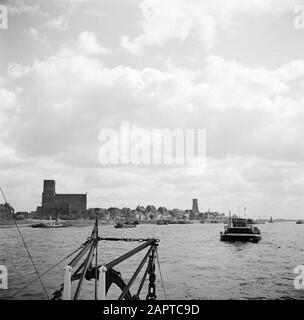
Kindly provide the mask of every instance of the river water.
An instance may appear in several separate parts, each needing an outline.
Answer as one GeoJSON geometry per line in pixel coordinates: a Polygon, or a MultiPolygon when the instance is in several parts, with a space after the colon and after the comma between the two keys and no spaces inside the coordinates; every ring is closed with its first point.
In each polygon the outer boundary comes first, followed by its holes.
{"type": "MultiPolygon", "coordinates": [[[[263,239],[258,244],[250,243],[228,243],[219,241],[219,234],[224,228],[223,224],[158,225],[141,225],[131,229],[116,229],[109,225],[100,227],[100,237],[154,237],[160,239],[159,250],[160,263],[166,292],[169,299],[304,299],[304,290],[296,290],[293,283],[295,276],[293,270],[298,265],[304,265],[304,225],[298,225],[293,222],[276,223],[259,225],[263,239]]],[[[0,228],[0,265],[5,265],[8,270],[8,290],[0,290],[0,299],[46,299],[41,286],[37,281],[16,295],[16,291],[36,276],[16,228],[0,228]]],[[[92,226],[52,229],[35,229],[28,227],[20,228],[38,269],[42,273],[82,244],[91,233],[92,226]]],[[[99,246],[99,263],[108,262],[138,245],[140,243],[112,242],[102,242],[99,246]]],[[[42,278],[49,295],[58,289],[63,280],[65,262],[42,278]]],[[[116,270],[121,272],[123,278],[126,282],[132,275],[143,256],[144,252],[115,267],[116,270]]],[[[85,281],[80,299],[93,299],[94,281],[85,281]]],[[[157,267],[156,293],[158,298],[163,300],[164,296],[157,267]]],[[[113,299],[118,293],[114,290],[108,293],[113,299]]],[[[146,284],[141,298],[145,298],[148,288],[146,284]]],[[[137,288],[130,291],[133,295],[137,288]]]]}

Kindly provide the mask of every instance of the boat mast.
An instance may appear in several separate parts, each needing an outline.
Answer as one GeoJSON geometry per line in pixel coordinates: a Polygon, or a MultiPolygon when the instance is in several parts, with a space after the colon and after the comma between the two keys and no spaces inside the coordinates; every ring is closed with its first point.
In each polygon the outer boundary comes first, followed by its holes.
{"type": "Polygon", "coordinates": [[[229,209],[229,225],[231,228],[231,211],[229,209]]]}
{"type": "Polygon", "coordinates": [[[98,300],[98,239],[99,235],[98,224],[98,213],[96,214],[95,225],[96,232],[95,235],[95,284],[95,300],[98,300]]]}

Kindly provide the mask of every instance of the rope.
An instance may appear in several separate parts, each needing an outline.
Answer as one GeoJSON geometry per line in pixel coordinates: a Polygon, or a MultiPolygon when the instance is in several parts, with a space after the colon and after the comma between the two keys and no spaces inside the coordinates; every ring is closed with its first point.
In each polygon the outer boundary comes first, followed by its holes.
{"type": "MultiPolygon", "coordinates": [[[[83,247],[81,246],[73,252],[64,258],[59,261],[54,265],[47,270],[41,274],[40,273],[40,277],[44,276],[46,274],[62,263],[64,261],[73,255],[83,247]]],[[[21,288],[16,291],[13,295],[13,297],[33,283],[39,278],[37,277],[36,277],[21,288]]]]}
{"type": "Polygon", "coordinates": [[[1,187],[0,186],[0,190],[5,202],[5,204],[8,208],[9,210],[15,225],[22,240],[27,252],[32,264],[34,268],[41,285],[47,298],[49,299],[48,293],[47,292],[45,286],[44,286],[37,268],[35,264],[28,248],[21,232],[11,211],[10,206],[8,203],[1,187]]]}
{"type": "Polygon", "coordinates": [[[168,300],[168,299],[165,288],[163,279],[161,270],[160,265],[159,257],[158,254],[158,250],[156,250],[156,255],[158,267],[160,275],[160,277],[161,281],[164,294],[166,300],[168,300]]]}

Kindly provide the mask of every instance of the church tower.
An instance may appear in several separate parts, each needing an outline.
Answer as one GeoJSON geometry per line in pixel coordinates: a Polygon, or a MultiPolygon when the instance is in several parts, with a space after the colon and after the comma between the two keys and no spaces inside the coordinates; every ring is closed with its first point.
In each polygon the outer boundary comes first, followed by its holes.
{"type": "Polygon", "coordinates": [[[55,181],[53,180],[44,180],[44,183],[42,197],[42,206],[53,204],[54,204],[55,200],[55,181]]]}
{"type": "Polygon", "coordinates": [[[199,212],[198,204],[198,200],[197,199],[193,199],[192,209],[195,215],[196,218],[197,216],[197,215],[199,212]]]}

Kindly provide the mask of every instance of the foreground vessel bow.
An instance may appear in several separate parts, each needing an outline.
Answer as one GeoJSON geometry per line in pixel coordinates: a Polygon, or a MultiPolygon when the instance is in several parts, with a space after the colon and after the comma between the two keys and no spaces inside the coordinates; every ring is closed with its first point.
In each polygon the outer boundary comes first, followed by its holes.
{"type": "Polygon", "coordinates": [[[121,294],[117,297],[119,301],[123,299],[129,300],[133,299],[138,300],[146,282],[148,286],[148,291],[146,295],[146,300],[152,300],[156,299],[156,291],[155,280],[156,282],[155,265],[156,260],[159,268],[159,263],[157,249],[159,240],[152,238],[143,239],[143,238],[136,239],[130,238],[103,238],[99,236],[98,227],[98,216],[96,216],[95,224],[91,235],[84,244],[80,247],[80,251],[65,268],[64,282],[61,284],[60,289],[53,293],[53,300],[75,300],[79,299],[80,291],[82,287],[84,280],[88,281],[93,280],[95,283],[95,300],[104,300],[111,286],[115,285],[121,290],[121,294]],[[105,264],[98,264],[98,242],[111,241],[140,242],[141,244],[130,251],[105,264]],[[120,272],[114,270],[114,267],[147,248],[146,253],[130,280],[126,283],[121,276],[120,272]],[[146,268],[135,294],[131,294],[131,287],[137,278],[144,267],[146,268]],[[72,295],[72,284],[73,280],[78,282],[74,293],[72,295]]]}

